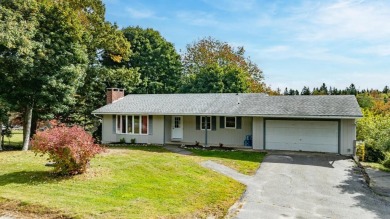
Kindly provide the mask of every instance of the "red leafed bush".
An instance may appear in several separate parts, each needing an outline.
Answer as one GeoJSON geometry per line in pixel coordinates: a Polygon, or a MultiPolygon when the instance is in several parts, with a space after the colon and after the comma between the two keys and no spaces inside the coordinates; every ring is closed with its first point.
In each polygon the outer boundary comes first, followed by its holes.
{"type": "Polygon", "coordinates": [[[49,160],[55,162],[55,172],[62,175],[73,175],[80,174],[85,172],[90,160],[96,155],[104,151],[105,149],[94,143],[93,137],[82,128],[78,126],[69,127],[59,126],[43,131],[37,132],[33,137],[31,142],[32,150],[36,153],[48,154],[49,160]]]}

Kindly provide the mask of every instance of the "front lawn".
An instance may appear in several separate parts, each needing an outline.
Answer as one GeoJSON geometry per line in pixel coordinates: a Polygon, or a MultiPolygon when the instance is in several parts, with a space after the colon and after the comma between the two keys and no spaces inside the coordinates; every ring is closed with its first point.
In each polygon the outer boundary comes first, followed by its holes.
{"type": "Polygon", "coordinates": [[[368,167],[372,167],[370,168],[381,170],[381,171],[390,172],[390,168],[386,168],[386,167],[379,163],[369,162],[361,162],[363,166],[368,167]]]}
{"type": "Polygon", "coordinates": [[[127,149],[110,149],[108,153],[98,156],[92,160],[90,169],[86,174],[68,178],[57,178],[50,174],[51,168],[43,166],[46,162],[44,157],[34,156],[33,152],[0,152],[0,213],[5,203],[15,202],[17,206],[33,206],[34,209],[41,208],[41,214],[48,211],[59,212],[70,217],[89,218],[154,218],[159,217],[182,218],[205,217],[210,214],[223,217],[227,210],[241,195],[244,190],[245,186],[229,178],[200,166],[192,157],[188,157],[169,152],[159,147],[132,147],[127,149]]]}
{"type": "Polygon", "coordinates": [[[260,164],[265,157],[266,153],[261,152],[239,151],[224,151],[212,150],[190,149],[195,155],[199,156],[204,160],[211,160],[229,167],[236,170],[241,173],[249,175],[254,175],[256,171],[260,166],[260,164]]]}
{"type": "Polygon", "coordinates": [[[10,138],[4,136],[4,144],[6,147],[9,146],[16,149],[22,148],[23,142],[23,130],[12,130],[12,134],[10,138]]]}

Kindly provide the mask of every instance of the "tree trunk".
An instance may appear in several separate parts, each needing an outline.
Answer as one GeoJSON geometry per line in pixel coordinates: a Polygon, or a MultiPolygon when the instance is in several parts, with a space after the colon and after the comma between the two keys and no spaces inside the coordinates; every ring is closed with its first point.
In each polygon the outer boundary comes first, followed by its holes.
{"type": "Polygon", "coordinates": [[[2,148],[2,142],[3,138],[2,133],[2,126],[3,124],[0,120],[0,129],[1,127],[0,134],[0,151],[4,150],[2,148]]]}
{"type": "Polygon", "coordinates": [[[26,123],[27,125],[26,116],[26,112],[23,112],[22,116],[23,128],[23,141],[25,139],[26,133],[26,123]]]}
{"type": "Polygon", "coordinates": [[[36,112],[33,112],[32,117],[31,127],[30,138],[32,138],[34,134],[36,134],[37,127],[38,121],[38,116],[36,112]]]}
{"type": "Polygon", "coordinates": [[[31,127],[32,115],[33,107],[28,106],[26,109],[25,116],[26,119],[25,120],[26,123],[24,131],[24,138],[22,151],[27,151],[29,147],[30,137],[31,127]]]}

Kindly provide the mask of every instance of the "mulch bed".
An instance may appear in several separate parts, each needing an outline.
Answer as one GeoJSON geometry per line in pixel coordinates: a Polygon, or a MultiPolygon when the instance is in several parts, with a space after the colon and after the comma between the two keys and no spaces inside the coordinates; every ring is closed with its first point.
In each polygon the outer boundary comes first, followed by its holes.
{"type": "Polygon", "coordinates": [[[216,146],[212,146],[206,147],[199,145],[183,145],[185,146],[180,146],[181,148],[188,149],[192,149],[207,150],[224,151],[231,151],[235,150],[235,148],[229,147],[222,146],[224,147],[216,146]]]}

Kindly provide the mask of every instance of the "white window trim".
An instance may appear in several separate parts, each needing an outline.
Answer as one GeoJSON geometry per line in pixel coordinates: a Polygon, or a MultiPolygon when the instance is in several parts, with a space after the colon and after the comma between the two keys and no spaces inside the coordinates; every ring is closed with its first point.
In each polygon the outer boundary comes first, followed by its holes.
{"type": "Polygon", "coordinates": [[[208,119],[210,122],[210,128],[206,130],[211,131],[212,129],[212,120],[211,116],[207,116],[207,119],[206,121],[206,116],[201,116],[200,119],[200,130],[204,130],[203,131],[207,129],[202,128],[202,119],[205,118],[205,127],[207,127],[207,122],[208,119]]]}
{"type": "Polygon", "coordinates": [[[120,117],[119,126],[119,131],[118,128],[118,124],[114,124],[116,125],[116,134],[127,135],[149,135],[149,115],[116,115],[116,123],[118,123],[118,117],[120,117]],[[122,116],[124,116],[126,117],[125,121],[126,125],[126,129],[127,131],[128,123],[128,117],[132,116],[132,132],[130,133],[122,133],[122,116]],[[139,116],[139,129],[140,133],[136,134],[134,132],[134,116],[139,116]],[[147,133],[142,133],[142,116],[146,116],[147,122],[147,133]]]}
{"type": "Polygon", "coordinates": [[[225,126],[225,129],[236,129],[237,125],[237,117],[229,116],[224,118],[225,120],[225,124],[224,122],[225,126]],[[230,118],[234,118],[234,127],[227,127],[227,121],[226,121],[228,117],[230,118]]]}

